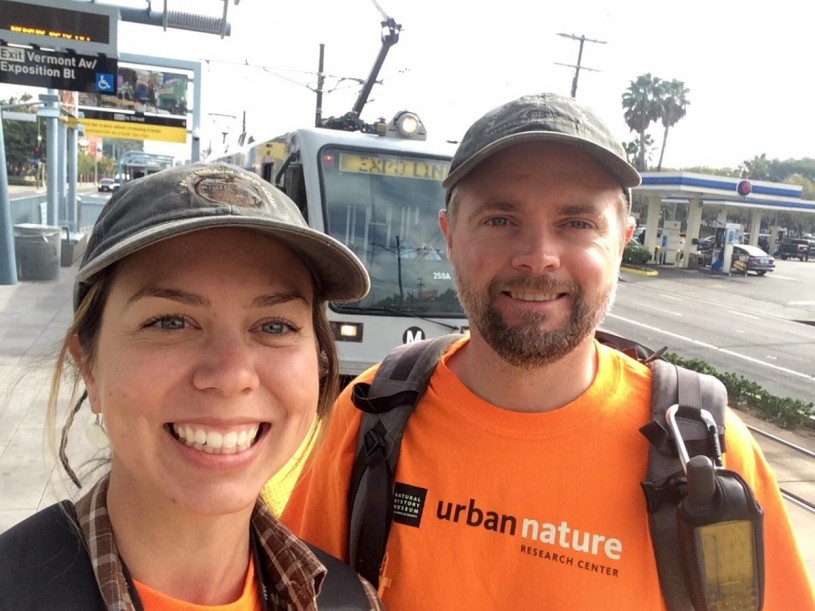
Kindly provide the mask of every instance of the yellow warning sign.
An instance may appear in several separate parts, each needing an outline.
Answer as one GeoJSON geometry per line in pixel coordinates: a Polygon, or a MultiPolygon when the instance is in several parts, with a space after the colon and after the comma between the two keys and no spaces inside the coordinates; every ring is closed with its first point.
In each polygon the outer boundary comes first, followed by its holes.
{"type": "Polygon", "coordinates": [[[187,138],[187,131],[185,127],[107,120],[85,118],[80,121],[85,127],[85,135],[137,140],[153,140],[178,143],[185,143],[187,138]]]}

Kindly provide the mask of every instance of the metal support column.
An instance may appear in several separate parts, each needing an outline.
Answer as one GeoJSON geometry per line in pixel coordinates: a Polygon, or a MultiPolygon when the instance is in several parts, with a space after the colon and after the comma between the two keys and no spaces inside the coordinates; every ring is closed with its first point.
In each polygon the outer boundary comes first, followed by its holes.
{"type": "Polygon", "coordinates": [[[77,164],[78,160],[77,151],[77,127],[75,121],[68,125],[67,134],[67,164],[68,186],[66,213],[66,219],[69,230],[73,232],[77,230],[77,164]]]}
{"type": "Polygon", "coordinates": [[[16,267],[16,263],[10,205],[7,169],[2,121],[2,113],[0,109],[0,285],[16,285],[18,281],[16,267]]]}
{"type": "Polygon", "coordinates": [[[645,245],[655,257],[656,248],[659,243],[657,236],[659,226],[661,218],[661,200],[659,196],[648,196],[648,203],[645,236],[645,245]]]}
{"type": "Polygon", "coordinates": [[[699,196],[689,198],[688,209],[686,239],[684,247],[684,255],[683,259],[685,268],[689,264],[691,256],[697,251],[697,245],[692,243],[699,238],[700,229],[702,218],[702,202],[699,196]]]}
{"type": "Polygon", "coordinates": [[[66,203],[67,157],[67,126],[63,117],[58,122],[58,148],[57,173],[58,213],[55,218],[55,222],[48,224],[56,226],[63,224],[67,218],[66,203]]]}
{"type": "Polygon", "coordinates": [[[749,245],[758,246],[759,237],[763,215],[763,211],[760,209],[754,209],[751,213],[749,245]]]}
{"type": "Polygon", "coordinates": [[[58,95],[50,88],[48,94],[40,94],[40,99],[46,104],[38,113],[46,118],[47,146],[46,171],[47,175],[47,218],[42,220],[49,225],[56,225],[58,208],[58,173],[59,147],[58,142],[59,120],[58,95]]]}

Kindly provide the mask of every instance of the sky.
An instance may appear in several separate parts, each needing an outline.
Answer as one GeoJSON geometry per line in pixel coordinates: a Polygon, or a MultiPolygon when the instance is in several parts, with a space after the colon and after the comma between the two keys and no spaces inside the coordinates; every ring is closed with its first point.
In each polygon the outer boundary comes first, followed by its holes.
{"type": "MultiPolygon", "coordinates": [[[[370,121],[406,110],[417,112],[427,127],[429,140],[459,140],[468,126],[484,112],[522,94],[549,91],[569,96],[575,70],[557,64],[576,64],[579,42],[558,36],[559,32],[605,42],[584,44],[582,65],[597,71],[580,71],[576,98],[594,109],[621,142],[635,139],[623,120],[621,96],[630,83],[643,73],[684,82],[691,102],[686,115],[669,133],[663,166],[677,169],[696,166],[739,168],[743,161],[761,154],[780,159],[815,157],[815,128],[811,111],[815,97],[812,60],[815,55],[815,3],[792,0],[725,2],[721,0],[662,2],[655,0],[571,0],[557,3],[528,0],[379,0],[380,8],[402,26],[399,42],[390,50],[361,118],[370,121]]],[[[381,14],[373,0],[239,0],[227,0],[232,36],[226,37],[120,22],[119,52],[202,61],[202,148],[217,148],[224,139],[234,147],[245,111],[247,132],[257,140],[314,124],[319,44],[325,44],[326,93],[323,104],[323,116],[340,116],[351,109],[361,87],[354,79],[366,79],[380,48],[381,14]]],[[[222,0],[167,0],[171,9],[219,15],[223,9],[222,0]]],[[[148,150],[188,157],[187,147],[147,142],[148,150]]],[[[653,124],[649,130],[658,146],[663,143],[662,124],[653,124]]],[[[0,99],[20,89],[0,84],[0,99]]],[[[145,7],[142,0],[117,0],[120,5],[145,7]]]]}

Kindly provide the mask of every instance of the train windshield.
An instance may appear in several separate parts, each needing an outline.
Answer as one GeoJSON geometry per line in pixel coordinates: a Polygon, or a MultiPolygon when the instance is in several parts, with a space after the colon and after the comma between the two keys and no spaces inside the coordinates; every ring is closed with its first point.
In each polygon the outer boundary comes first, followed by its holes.
{"type": "Polygon", "coordinates": [[[446,254],[444,239],[438,227],[437,214],[444,206],[444,195],[441,184],[449,168],[449,160],[412,155],[375,152],[334,147],[321,150],[321,166],[326,212],[326,231],[352,249],[366,266],[371,277],[371,291],[363,300],[350,304],[336,304],[342,309],[364,310],[370,313],[402,313],[407,315],[460,317],[464,315],[455,293],[452,270],[446,254]]]}

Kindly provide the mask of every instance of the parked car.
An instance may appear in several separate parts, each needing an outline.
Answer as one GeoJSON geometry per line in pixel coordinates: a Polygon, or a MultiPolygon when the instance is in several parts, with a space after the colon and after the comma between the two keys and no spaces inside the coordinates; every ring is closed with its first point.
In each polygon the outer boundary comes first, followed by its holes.
{"type": "MultiPolygon", "coordinates": [[[[770,234],[766,233],[760,233],[758,237],[757,243],[758,247],[766,252],[770,253],[770,234]]],[[[744,233],[742,242],[746,244],[750,243],[750,233],[744,233]]]]}
{"type": "Polygon", "coordinates": [[[116,191],[121,185],[121,181],[118,179],[114,179],[113,182],[111,191],[116,191]]]}
{"type": "Polygon", "coordinates": [[[754,272],[761,277],[768,272],[774,271],[775,267],[775,258],[756,246],[741,244],[733,246],[733,255],[731,269],[742,272],[745,276],[749,272],[754,272]]]}
{"type": "Polygon", "coordinates": [[[781,242],[775,254],[784,260],[791,258],[797,258],[803,261],[807,261],[811,253],[812,245],[808,239],[802,238],[791,238],[781,242]]]}
{"type": "Polygon", "coordinates": [[[98,192],[111,192],[115,190],[114,187],[115,181],[110,178],[103,178],[99,180],[98,187],[98,192]]]}

